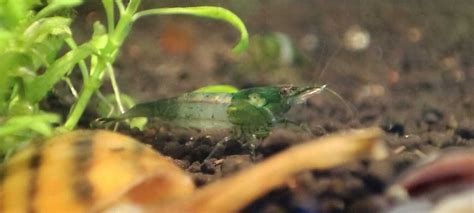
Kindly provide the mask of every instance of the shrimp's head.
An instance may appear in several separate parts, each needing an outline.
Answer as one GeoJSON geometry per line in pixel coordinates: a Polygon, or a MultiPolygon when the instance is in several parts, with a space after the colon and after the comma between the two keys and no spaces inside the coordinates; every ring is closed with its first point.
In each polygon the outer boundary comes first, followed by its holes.
{"type": "Polygon", "coordinates": [[[325,86],[307,86],[303,87],[293,86],[270,86],[266,87],[257,87],[245,89],[239,91],[233,96],[233,100],[244,100],[254,106],[259,108],[263,108],[268,111],[270,111],[272,115],[278,116],[282,115],[288,111],[294,105],[302,103],[310,97],[310,96],[319,92],[325,88],[325,86]]]}
{"type": "Polygon", "coordinates": [[[281,90],[282,96],[286,96],[284,94],[284,90],[290,90],[287,95],[286,94],[288,104],[291,106],[305,102],[308,98],[315,94],[317,94],[324,90],[326,88],[326,84],[321,86],[313,86],[297,87],[293,86],[285,87],[281,87],[281,90]]]}

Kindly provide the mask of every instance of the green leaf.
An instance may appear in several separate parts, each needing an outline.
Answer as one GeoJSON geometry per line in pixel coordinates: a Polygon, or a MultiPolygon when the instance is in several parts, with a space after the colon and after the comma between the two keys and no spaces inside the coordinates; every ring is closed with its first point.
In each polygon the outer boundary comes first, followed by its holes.
{"type": "Polygon", "coordinates": [[[83,2],[81,1],[83,0],[47,0],[48,4],[53,5],[53,4],[60,5],[71,6],[76,5],[83,2]]]}
{"type": "Polygon", "coordinates": [[[48,67],[56,60],[56,56],[59,51],[63,45],[64,43],[64,39],[56,36],[52,36],[45,40],[45,41],[33,44],[30,51],[31,55],[32,56],[33,56],[35,68],[33,69],[37,70],[42,66],[48,67]]]}
{"type": "Polygon", "coordinates": [[[25,20],[30,14],[30,10],[34,7],[40,4],[40,0],[2,0],[0,3],[0,26],[4,27],[8,29],[13,29],[18,26],[20,22],[25,20]]]}
{"type": "Polygon", "coordinates": [[[49,0],[48,3],[48,5],[40,11],[38,13],[35,17],[35,19],[39,19],[44,17],[49,16],[54,13],[65,9],[69,9],[81,4],[82,4],[83,0],[49,0]]]}
{"type": "Polygon", "coordinates": [[[94,53],[96,49],[93,44],[94,40],[92,40],[75,49],[71,50],[66,54],[57,60],[46,70],[44,74],[33,79],[26,80],[25,91],[26,89],[25,95],[28,100],[33,103],[38,103],[42,98],[46,96],[48,92],[52,89],[54,85],[62,79],[65,75],[71,71],[78,62],[84,59],[94,53]]]}
{"type": "Polygon", "coordinates": [[[24,40],[23,49],[31,56],[33,61],[34,61],[35,67],[33,68],[33,72],[37,70],[41,65],[48,67],[52,63],[55,58],[57,53],[64,43],[64,39],[72,35],[71,31],[69,27],[71,20],[70,18],[60,17],[50,17],[41,19],[34,22],[27,28],[23,34],[23,42],[24,40]]]}
{"type": "Polygon", "coordinates": [[[14,116],[1,123],[0,128],[0,138],[10,135],[16,134],[24,130],[29,129],[33,130],[43,135],[48,136],[52,134],[52,124],[60,122],[60,118],[58,115],[50,113],[41,113],[41,114],[22,116],[14,116]]]}
{"type": "MultiPolygon", "coordinates": [[[[10,92],[12,85],[11,77],[9,76],[2,75],[2,77],[0,77],[0,115],[2,115],[6,114],[8,107],[8,101],[7,101],[10,95],[10,92]]],[[[0,68],[1,70],[1,66],[0,68]]]]}
{"type": "MultiPolygon", "coordinates": [[[[6,30],[4,30],[0,28],[0,51],[2,51],[6,48],[7,44],[11,39],[13,37],[13,33],[10,32],[6,30]]],[[[1,21],[0,23],[1,25],[1,21]]]]}
{"type": "Polygon", "coordinates": [[[33,74],[34,76],[34,65],[33,61],[30,56],[30,55],[20,52],[15,52],[11,51],[13,52],[6,52],[2,54],[0,54],[0,58],[3,58],[0,62],[0,72],[2,76],[3,77],[8,78],[6,77],[19,76],[26,76],[29,74],[33,74]]]}
{"type": "Polygon", "coordinates": [[[100,49],[104,48],[107,45],[108,39],[109,38],[104,25],[98,21],[94,23],[93,28],[93,34],[92,36],[94,43],[95,48],[100,49]]]}
{"type": "Polygon", "coordinates": [[[161,8],[146,10],[137,13],[133,16],[134,21],[142,17],[152,15],[164,15],[179,14],[190,15],[209,18],[214,19],[225,21],[229,23],[240,31],[240,40],[238,44],[233,48],[233,51],[239,53],[243,51],[247,48],[248,44],[248,33],[246,28],[244,24],[239,17],[230,11],[226,9],[220,7],[206,6],[202,6],[198,7],[185,7],[165,8],[161,8]]]}
{"type": "Polygon", "coordinates": [[[52,35],[55,36],[71,36],[72,34],[69,26],[71,22],[70,18],[61,17],[53,17],[40,19],[34,22],[24,31],[23,35],[27,45],[29,44],[43,42],[47,37],[52,35]]]}
{"type": "Polygon", "coordinates": [[[39,114],[22,116],[14,116],[6,118],[0,116],[0,155],[3,156],[8,154],[6,153],[10,153],[21,145],[31,141],[31,139],[39,134],[45,136],[50,136],[53,134],[54,126],[60,122],[60,118],[57,114],[39,112],[39,114]]]}
{"type": "Polygon", "coordinates": [[[55,18],[42,19],[32,24],[23,34],[23,36],[17,37],[18,42],[10,42],[14,45],[8,48],[0,49],[0,56],[2,59],[0,62],[0,72],[4,77],[13,76],[33,76],[41,65],[49,66],[49,63],[53,61],[63,42],[63,39],[57,38],[63,36],[70,36],[69,26],[70,20],[66,18],[57,17],[55,18]]]}

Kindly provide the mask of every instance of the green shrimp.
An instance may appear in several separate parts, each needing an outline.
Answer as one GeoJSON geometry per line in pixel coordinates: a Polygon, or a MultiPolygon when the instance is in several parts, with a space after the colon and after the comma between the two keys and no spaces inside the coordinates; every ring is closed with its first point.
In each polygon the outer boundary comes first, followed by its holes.
{"type": "MultiPolygon", "coordinates": [[[[244,138],[251,148],[252,152],[255,147],[255,141],[267,137],[273,127],[285,121],[284,116],[293,106],[304,102],[309,97],[314,94],[318,93],[325,89],[325,86],[307,86],[303,87],[291,86],[275,86],[257,87],[245,89],[230,93],[228,92],[190,92],[176,97],[168,98],[136,105],[126,112],[112,119],[123,120],[138,117],[149,117],[158,119],[178,127],[193,128],[201,130],[218,129],[231,129],[234,137],[244,138]]],[[[230,138],[226,136],[226,141],[230,138]]]]}

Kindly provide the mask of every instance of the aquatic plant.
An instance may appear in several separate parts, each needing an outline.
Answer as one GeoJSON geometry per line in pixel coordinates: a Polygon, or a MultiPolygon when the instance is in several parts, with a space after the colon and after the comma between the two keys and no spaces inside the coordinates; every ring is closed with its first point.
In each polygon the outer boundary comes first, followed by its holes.
{"type": "Polygon", "coordinates": [[[238,29],[241,35],[240,42],[235,46],[234,51],[239,52],[246,48],[248,41],[248,35],[243,23],[235,14],[223,8],[209,6],[191,7],[160,8],[140,10],[141,0],[131,0],[126,4],[120,0],[101,0],[105,10],[107,23],[94,22],[92,38],[79,45],[75,40],[70,25],[73,20],[73,8],[81,4],[83,0],[49,0],[45,3],[37,0],[1,0],[0,5],[0,69],[0,124],[0,152],[4,154],[10,152],[16,144],[27,141],[36,134],[49,135],[53,133],[53,126],[60,124],[61,129],[70,130],[75,128],[91,98],[98,91],[102,84],[105,76],[110,77],[119,108],[121,108],[120,93],[114,77],[113,65],[121,47],[126,39],[134,23],[143,17],[154,15],[184,14],[226,21],[238,29]],[[64,123],[60,123],[58,114],[41,111],[38,103],[44,99],[61,80],[67,82],[76,98],[64,123]],[[81,73],[82,86],[78,93],[72,86],[69,77],[77,66],[81,73]]]}

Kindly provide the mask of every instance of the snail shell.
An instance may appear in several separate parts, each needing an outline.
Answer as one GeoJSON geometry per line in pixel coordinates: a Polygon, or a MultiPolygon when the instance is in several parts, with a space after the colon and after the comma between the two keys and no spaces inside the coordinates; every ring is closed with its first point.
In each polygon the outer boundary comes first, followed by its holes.
{"type": "Polygon", "coordinates": [[[468,149],[464,148],[445,151],[436,156],[432,156],[426,161],[414,166],[399,177],[392,186],[388,189],[387,194],[391,199],[398,201],[388,212],[392,213],[405,212],[430,212],[434,213],[453,212],[474,212],[474,149],[468,149]]]}
{"type": "Polygon", "coordinates": [[[371,128],[324,137],[289,149],[277,154],[247,170],[242,171],[235,175],[213,183],[193,192],[194,186],[190,178],[167,158],[131,138],[114,133],[103,131],[77,131],[57,136],[42,143],[34,143],[19,152],[0,168],[0,212],[120,212],[236,212],[272,189],[285,183],[288,178],[297,173],[309,169],[326,169],[348,162],[369,156],[378,158],[384,156],[386,152],[379,140],[381,130],[371,128]]]}
{"type": "Polygon", "coordinates": [[[102,210],[120,199],[127,193],[127,199],[133,202],[146,203],[159,203],[177,199],[188,196],[193,192],[194,186],[190,177],[168,159],[144,145],[129,137],[106,131],[75,131],[54,137],[44,142],[32,144],[16,154],[0,168],[0,212],[90,212],[102,210]],[[153,183],[153,188],[147,187],[147,183],[153,183]],[[137,191],[137,193],[130,193],[130,191],[137,191]]]}

